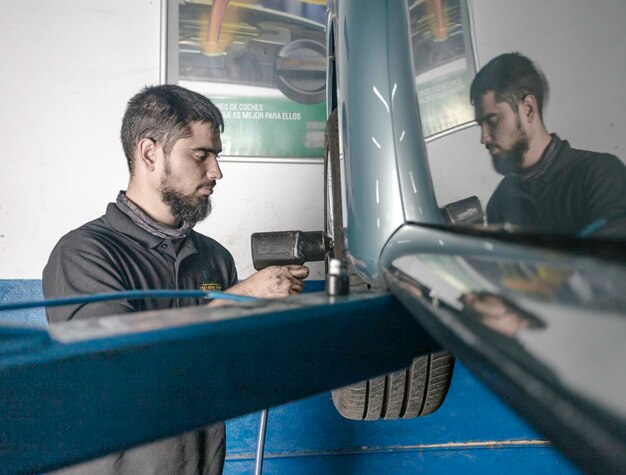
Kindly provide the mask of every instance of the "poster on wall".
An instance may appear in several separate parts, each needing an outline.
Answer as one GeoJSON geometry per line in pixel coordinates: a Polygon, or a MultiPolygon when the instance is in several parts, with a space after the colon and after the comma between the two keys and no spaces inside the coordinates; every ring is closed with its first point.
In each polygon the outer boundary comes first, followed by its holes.
{"type": "Polygon", "coordinates": [[[474,112],[469,100],[469,89],[475,73],[475,64],[470,39],[466,0],[418,0],[410,2],[411,37],[417,93],[424,138],[434,138],[446,132],[472,123],[474,119],[474,112]]]}
{"type": "Polygon", "coordinates": [[[225,122],[225,131],[222,137],[224,155],[246,157],[322,157],[324,152],[326,51],[324,26],[325,20],[325,0],[184,0],[178,4],[178,46],[178,84],[208,96],[222,111],[225,122]]]}

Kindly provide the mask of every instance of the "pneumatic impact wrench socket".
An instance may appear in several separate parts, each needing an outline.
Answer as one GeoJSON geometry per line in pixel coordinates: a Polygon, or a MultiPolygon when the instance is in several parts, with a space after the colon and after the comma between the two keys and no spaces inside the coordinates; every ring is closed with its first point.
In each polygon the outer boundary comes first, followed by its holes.
{"type": "Polygon", "coordinates": [[[338,259],[330,259],[326,279],[326,291],[329,296],[335,296],[348,295],[349,291],[349,276],[347,270],[347,266],[344,260],[338,259]]]}

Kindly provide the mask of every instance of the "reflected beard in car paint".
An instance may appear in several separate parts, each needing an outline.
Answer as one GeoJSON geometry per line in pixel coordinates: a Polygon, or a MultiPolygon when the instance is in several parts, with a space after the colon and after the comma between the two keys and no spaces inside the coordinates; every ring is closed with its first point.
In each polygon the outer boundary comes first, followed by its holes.
{"type": "MultiPolygon", "coordinates": [[[[171,182],[172,173],[168,162],[166,159],[164,169],[164,173],[159,188],[162,202],[169,206],[171,214],[182,223],[191,222],[197,223],[207,218],[212,210],[212,206],[209,195],[196,197],[198,196],[184,194],[174,188],[171,182]]],[[[215,186],[215,181],[211,181],[210,186],[215,186]]]]}
{"type": "Polygon", "coordinates": [[[515,173],[520,173],[524,170],[522,164],[524,159],[524,155],[527,151],[529,147],[528,136],[522,128],[519,118],[517,116],[516,127],[518,138],[510,149],[503,149],[496,144],[490,144],[486,146],[491,155],[493,167],[497,173],[506,176],[515,173]],[[495,153],[492,151],[499,148],[499,152],[495,153]]]}

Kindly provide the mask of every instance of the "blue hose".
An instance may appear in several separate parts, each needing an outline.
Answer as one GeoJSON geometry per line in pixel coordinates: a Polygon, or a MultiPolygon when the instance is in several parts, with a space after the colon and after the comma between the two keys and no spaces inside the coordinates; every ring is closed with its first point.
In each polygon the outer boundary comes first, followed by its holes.
{"type": "Polygon", "coordinates": [[[158,298],[182,298],[186,297],[190,298],[217,299],[228,300],[238,302],[250,302],[262,300],[254,297],[243,296],[216,291],[184,290],[175,291],[171,290],[153,289],[155,290],[142,290],[124,291],[89,295],[45,300],[7,303],[5,304],[0,304],[0,311],[7,311],[43,307],[52,307],[124,299],[138,299],[147,297],[158,298]]]}

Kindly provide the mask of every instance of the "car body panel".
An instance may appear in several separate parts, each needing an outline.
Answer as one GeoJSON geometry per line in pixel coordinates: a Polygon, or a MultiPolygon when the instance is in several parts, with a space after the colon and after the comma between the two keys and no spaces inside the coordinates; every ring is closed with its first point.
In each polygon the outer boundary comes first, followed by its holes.
{"type": "Polygon", "coordinates": [[[406,221],[442,223],[442,215],[437,207],[431,178],[427,166],[425,145],[421,132],[412,63],[405,58],[411,58],[410,30],[406,2],[361,1],[338,1],[330,16],[334,30],[334,61],[329,61],[329,78],[335,71],[343,158],[345,162],[346,204],[346,242],[349,258],[359,274],[372,284],[378,280],[377,261],[381,250],[388,238],[406,221]],[[386,58],[382,61],[371,61],[374,54],[386,58]]]}
{"type": "Polygon", "coordinates": [[[390,288],[429,331],[489,385],[584,469],[593,472],[625,473],[626,465],[626,379],[621,368],[626,360],[626,271],[623,246],[615,242],[585,241],[564,236],[546,236],[505,232],[501,229],[446,227],[434,193],[420,124],[410,42],[407,1],[336,0],[329,3],[334,30],[334,69],[338,76],[335,85],[340,119],[341,149],[346,168],[345,191],[347,197],[346,244],[348,257],[358,274],[376,287],[390,288]]]}
{"type": "Polygon", "coordinates": [[[626,296],[623,283],[626,279],[626,269],[622,263],[510,243],[479,236],[464,236],[446,230],[429,228],[409,224],[401,228],[386,246],[381,260],[382,272],[390,289],[443,346],[449,349],[508,403],[554,442],[556,447],[590,473],[623,473],[626,467],[626,380],[623,376],[623,366],[626,359],[626,296]],[[473,305],[465,299],[469,295],[486,297],[481,306],[473,305]]]}
{"type": "Polygon", "coordinates": [[[396,49],[386,36],[387,6],[385,2],[369,1],[365,2],[338,2],[335,14],[335,58],[337,81],[341,86],[337,96],[343,157],[345,162],[346,200],[346,242],[351,260],[358,272],[372,280],[376,280],[378,269],[377,262],[380,250],[386,241],[404,221],[396,160],[396,143],[392,122],[380,118],[390,118],[393,90],[386,64],[375,64],[370,57],[373,51],[396,49]],[[371,44],[374,49],[370,51],[362,46],[371,44]]]}

